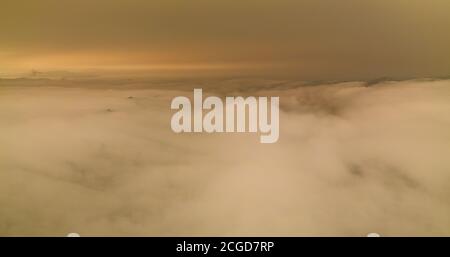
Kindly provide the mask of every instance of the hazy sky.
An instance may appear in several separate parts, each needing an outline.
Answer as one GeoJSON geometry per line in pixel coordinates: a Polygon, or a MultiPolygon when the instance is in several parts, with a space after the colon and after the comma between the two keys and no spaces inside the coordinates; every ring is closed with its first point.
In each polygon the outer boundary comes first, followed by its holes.
{"type": "Polygon", "coordinates": [[[316,0],[190,0],[92,0],[39,0],[33,1],[13,0],[1,0],[0,17],[0,74],[17,71],[42,70],[73,70],[97,68],[116,69],[232,69],[244,71],[257,70],[269,75],[293,75],[303,79],[349,79],[370,78],[383,76],[404,77],[445,76],[450,74],[450,0],[376,0],[371,1],[351,0],[334,1],[316,0]]]}

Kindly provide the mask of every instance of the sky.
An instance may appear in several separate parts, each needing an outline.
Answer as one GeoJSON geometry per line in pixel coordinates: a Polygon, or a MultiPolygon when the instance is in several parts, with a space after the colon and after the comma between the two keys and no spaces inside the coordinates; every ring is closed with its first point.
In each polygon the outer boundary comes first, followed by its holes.
{"type": "Polygon", "coordinates": [[[76,71],[81,70],[216,70],[269,75],[294,76],[300,79],[367,79],[379,77],[425,77],[448,76],[450,72],[450,34],[447,30],[450,26],[450,2],[446,0],[423,1],[419,0],[386,0],[370,1],[348,0],[337,1],[313,0],[248,0],[242,1],[218,0],[214,1],[200,0],[187,1],[181,0],[99,0],[95,1],[79,0],[58,1],[54,0],[21,1],[1,0],[0,17],[0,75],[15,72],[28,72],[33,69],[45,71],[60,70],[76,71]]]}
{"type": "Polygon", "coordinates": [[[362,236],[375,232],[383,236],[416,235],[433,236],[450,234],[450,160],[448,156],[450,141],[450,0],[442,0],[176,0],[0,0],[0,235],[65,235],[76,232],[82,235],[143,235],[256,236],[295,235],[362,236]],[[204,96],[280,96],[280,137],[276,144],[261,144],[256,133],[173,133],[169,123],[174,112],[169,107],[175,96],[192,96],[192,88],[202,88],[204,96]],[[208,78],[202,75],[227,75],[208,78]],[[170,79],[158,79],[162,73],[170,79]]]}

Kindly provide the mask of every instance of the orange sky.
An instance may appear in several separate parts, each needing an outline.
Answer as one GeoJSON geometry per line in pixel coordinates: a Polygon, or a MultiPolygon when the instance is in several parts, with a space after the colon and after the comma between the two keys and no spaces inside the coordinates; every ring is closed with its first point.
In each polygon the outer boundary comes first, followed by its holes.
{"type": "Polygon", "coordinates": [[[450,26],[450,2],[445,0],[424,1],[418,0],[387,0],[369,1],[347,0],[340,1],[286,0],[209,1],[205,0],[184,1],[180,0],[133,0],[63,1],[49,0],[27,1],[5,1],[0,10],[0,28],[2,35],[0,42],[0,74],[16,71],[43,70],[79,70],[96,68],[109,69],[214,69],[257,70],[266,75],[292,75],[307,79],[369,78],[382,76],[405,77],[441,76],[450,75],[450,34],[447,30],[450,26]]]}

